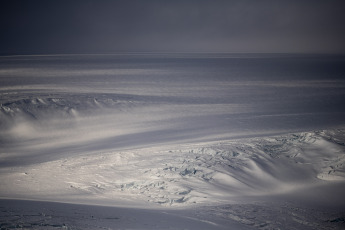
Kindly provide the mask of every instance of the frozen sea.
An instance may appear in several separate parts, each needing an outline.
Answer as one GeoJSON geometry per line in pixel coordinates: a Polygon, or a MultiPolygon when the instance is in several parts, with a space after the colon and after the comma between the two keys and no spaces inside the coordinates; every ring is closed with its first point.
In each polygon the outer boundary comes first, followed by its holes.
{"type": "Polygon", "coordinates": [[[253,54],[166,54],[140,53],[141,54],[0,56],[0,207],[1,229],[229,229],[344,229],[345,203],[343,196],[345,188],[345,56],[335,55],[253,54]]]}

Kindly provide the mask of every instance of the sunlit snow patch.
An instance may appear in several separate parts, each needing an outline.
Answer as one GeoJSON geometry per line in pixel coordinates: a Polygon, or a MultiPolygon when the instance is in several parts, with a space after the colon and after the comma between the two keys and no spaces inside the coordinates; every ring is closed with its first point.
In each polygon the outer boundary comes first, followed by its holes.
{"type": "Polygon", "coordinates": [[[258,196],[291,192],[297,189],[307,188],[322,180],[345,180],[344,168],[345,146],[340,140],[344,140],[345,132],[341,130],[291,134],[282,136],[245,139],[213,143],[204,143],[191,145],[167,146],[134,150],[99,153],[95,155],[75,156],[30,166],[7,169],[2,169],[1,180],[3,184],[2,195],[37,198],[54,199],[77,199],[81,197],[92,200],[107,200],[115,202],[120,199],[136,200],[164,205],[182,205],[219,203],[245,196],[258,196]]]}

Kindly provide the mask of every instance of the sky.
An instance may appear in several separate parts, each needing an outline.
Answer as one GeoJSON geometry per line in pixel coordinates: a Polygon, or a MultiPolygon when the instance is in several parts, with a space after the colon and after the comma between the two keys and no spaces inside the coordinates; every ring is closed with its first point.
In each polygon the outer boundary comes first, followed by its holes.
{"type": "Polygon", "coordinates": [[[218,52],[251,53],[345,53],[345,1],[341,0],[213,0],[101,0],[67,0],[0,0],[0,55],[25,54],[100,53],[133,52],[218,52]]]}

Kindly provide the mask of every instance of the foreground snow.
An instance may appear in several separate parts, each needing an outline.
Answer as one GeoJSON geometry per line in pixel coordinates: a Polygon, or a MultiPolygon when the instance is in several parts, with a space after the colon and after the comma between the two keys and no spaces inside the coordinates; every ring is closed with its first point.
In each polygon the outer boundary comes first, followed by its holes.
{"type": "Polygon", "coordinates": [[[327,208],[317,208],[289,202],[273,202],[275,201],[231,204],[218,206],[199,207],[186,209],[143,209],[97,206],[57,203],[37,201],[9,200],[0,200],[0,217],[1,229],[40,229],[44,230],[57,229],[84,229],[88,230],[101,229],[196,229],[212,229],[216,230],[225,229],[298,229],[344,229],[344,211],[327,208]]]}

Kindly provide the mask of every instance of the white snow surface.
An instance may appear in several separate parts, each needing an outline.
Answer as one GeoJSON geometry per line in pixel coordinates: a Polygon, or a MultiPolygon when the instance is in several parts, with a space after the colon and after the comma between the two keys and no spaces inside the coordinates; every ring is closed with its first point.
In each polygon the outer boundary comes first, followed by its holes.
{"type": "Polygon", "coordinates": [[[6,200],[0,200],[0,221],[3,229],[231,229],[343,229],[345,216],[343,195],[345,191],[345,150],[344,141],[345,129],[328,131],[306,132],[276,136],[194,144],[173,145],[108,152],[79,156],[72,156],[57,160],[23,166],[7,167],[1,169],[1,195],[6,200]],[[45,202],[41,201],[54,201],[59,203],[45,202]]]}
{"type": "Polygon", "coordinates": [[[2,168],[0,176],[2,185],[1,196],[10,197],[64,201],[83,201],[87,200],[98,203],[119,204],[143,205],[147,202],[167,206],[186,206],[198,204],[214,205],[235,201],[242,197],[251,196],[265,196],[277,194],[292,193],[298,190],[310,188],[318,184],[320,180],[345,182],[345,148],[344,143],[337,140],[345,140],[345,130],[340,130],[327,131],[307,132],[276,136],[194,144],[170,145],[129,150],[102,152],[95,154],[65,157],[61,159],[24,166],[8,167],[2,168]]]}

